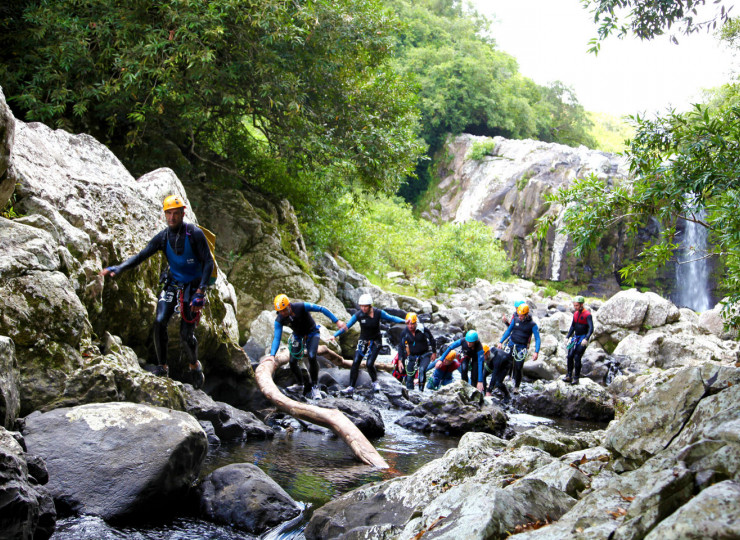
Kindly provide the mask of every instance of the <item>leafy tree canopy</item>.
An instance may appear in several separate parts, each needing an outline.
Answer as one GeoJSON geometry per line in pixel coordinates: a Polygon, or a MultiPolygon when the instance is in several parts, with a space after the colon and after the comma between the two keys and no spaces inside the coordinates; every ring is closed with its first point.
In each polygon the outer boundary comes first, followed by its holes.
{"type": "Polygon", "coordinates": [[[285,2],[278,0],[165,0],[154,2],[147,0],[20,0],[2,8],[0,15],[0,81],[13,106],[24,119],[42,121],[68,130],[89,132],[108,144],[136,174],[164,164],[191,178],[204,177],[209,181],[239,178],[246,182],[281,186],[321,170],[317,177],[339,187],[342,179],[352,178],[369,189],[394,190],[424,149],[418,138],[414,86],[388,64],[398,22],[379,0],[316,0],[312,2],[285,2]]]}

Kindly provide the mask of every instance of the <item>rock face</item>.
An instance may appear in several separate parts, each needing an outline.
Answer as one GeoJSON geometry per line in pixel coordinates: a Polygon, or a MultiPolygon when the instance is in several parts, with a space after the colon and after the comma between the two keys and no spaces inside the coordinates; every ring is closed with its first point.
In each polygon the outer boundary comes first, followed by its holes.
{"type": "Polygon", "coordinates": [[[13,146],[15,129],[15,120],[7,104],[1,86],[0,89],[0,211],[5,207],[16,186],[6,173],[9,165],[11,151],[13,146]]]}
{"type": "Polygon", "coordinates": [[[580,261],[568,255],[573,246],[570,239],[552,229],[545,241],[539,242],[527,237],[535,228],[537,218],[550,213],[560,216],[562,209],[558,207],[548,208],[543,196],[578,178],[592,174],[605,179],[621,179],[627,176],[626,162],[616,156],[597,151],[529,140],[508,140],[498,136],[492,139],[467,135],[460,135],[448,141],[443,151],[452,158],[440,171],[439,196],[430,202],[426,217],[444,221],[461,221],[476,219],[489,225],[501,240],[511,260],[516,261],[514,271],[522,277],[558,280],[573,279],[583,282],[591,282],[602,292],[617,292],[618,286],[612,275],[620,266],[628,246],[622,245],[617,230],[609,236],[590,258],[580,261]],[[492,154],[479,161],[467,159],[467,154],[474,144],[489,141],[495,145],[492,154]]]}
{"type": "Polygon", "coordinates": [[[271,528],[296,517],[301,513],[301,508],[281,487],[255,465],[245,463],[229,465],[216,470],[205,478],[200,487],[200,511],[205,518],[217,523],[233,526],[253,534],[260,534],[271,528]]]}
{"type": "Polygon", "coordinates": [[[560,380],[550,382],[546,384],[535,383],[530,391],[515,396],[512,402],[515,406],[526,412],[542,415],[584,420],[608,421],[614,418],[614,407],[612,398],[607,390],[590,379],[584,377],[578,385],[572,385],[560,380]]]}
{"type": "Polygon", "coordinates": [[[124,518],[162,511],[188,489],[196,478],[207,449],[206,435],[195,419],[186,413],[130,403],[107,403],[57,409],[47,413],[34,413],[25,419],[24,435],[29,452],[41,456],[46,462],[49,473],[49,488],[59,511],[96,515],[105,519],[124,518]]]}
{"type": "Polygon", "coordinates": [[[0,335],[0,425],[8,428],[12,428],[18,416],[20,409],[19,372],[15,354],[15,347],[13,341],[9,338],[0,335]]]}
{"type": "MultiPolygon", "coordinates": [[[[0,172],[15,187],[15,210],[24,216],[11,221],[0,217],[0,287],[4,292],[0,301],[0,333],[13,339],[21,377],[22,411],[28,413],[51,403],[58,396],[72,393],[70,377],[91,366],[88,358],[96,357],[104,344],[93,342],[93,335],[115,334],[141,357],[153,359],[151,332],[162,259],[158,254],[135,270],[104,284],[100,269],[123,260],[144,247],[151,237],[165,226],[160,203],[170,193],[180,194],[189,206],[185,219],[198,223],[179,180],[169,169],[160,169],[135,180],[107,148],[87,135],[74,135],[39,124],[26,124],[14,119],[14,136],[8,135],[7,106],[0,95],[1,137],[0,164],[10,163],[0,172]],[[8,163],[9,139],[13,142],[8,163]]],[[[221,278],[209,293],[209,301],[197,331],[200,353],[206,371],[220,372],[232,377],[250,377],[252,373],[247,357],[238,345],[235,290],[221,278]]],[[[171,324],[171,374],[177,378],[184,367],[178,361],[178,324],[171,324]]],[[[127,379],[127,375],[119,371],[117,377],[127,379]]]]}
{"type": "Polygon", "coordinates": [[[52,498],[45,486],[48,478],[43,461],[25,453],[24,449],[10,432],[0,426],[0,500],[0,529],[2,538],[15,539],[31,539],[44,540],[50,537],[55,528],[56,514],[52,498]]]}
{"type": "Polygon", "coordinates": [[[452,435],[460,435],[472,431],[485,432],[500,436],[504,434],[507,424],[507,418],[505,413],[497,407],[487,404],[480,393],[468,384],[458,381],[439,389],[396,422],[403,427],[418,431],[444,433],[452,435]]]}

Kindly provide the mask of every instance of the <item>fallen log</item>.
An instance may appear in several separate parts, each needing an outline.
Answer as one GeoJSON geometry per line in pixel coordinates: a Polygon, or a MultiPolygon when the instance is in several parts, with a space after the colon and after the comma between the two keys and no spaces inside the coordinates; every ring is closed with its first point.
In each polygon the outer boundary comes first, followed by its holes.
{"type": "MultiPolygon", "coordinates": [[[[351,368],[353,363],[352,360],[345,359],[340,355],[321,344],[318,349],[318,353],[326,358],[339,367],[351,368]]],[[[392,373],[395,369],[393,364],[376,362],[374,366],[376,370],[392,373]]],[[[362,361],[360,368],[366,368],[366,362],[362,361]]]]}
{"type": "MultiPolygon", "coordinates": [[[[255,371],[256,381],[264,396],[277,406],[281,410],[288,413],[296,418],[326,427],[332,430],[346,442],[360,461],[378,468],[390,468],[387,463],[357,427],[339,410],[323,408],[303,403],[290,399],[281,392],[273,380],[274,374],[278,367],[289,362],[289,355],[286,350],[282,350],[274,357],[263,357],[255,371]]],[[[327,351],[320,351],[325,355],[327,351]]]]}

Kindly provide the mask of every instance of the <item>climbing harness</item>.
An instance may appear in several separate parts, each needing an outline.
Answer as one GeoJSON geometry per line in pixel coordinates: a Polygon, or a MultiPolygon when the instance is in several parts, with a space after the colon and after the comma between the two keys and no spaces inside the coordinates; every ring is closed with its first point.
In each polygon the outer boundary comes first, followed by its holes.
{"type": "Polygon", "coordinates": [[[299,338],[294,335],[296,334],[291,334],[289,340],[289,349],[291,358],[296,360],[300,360],[304,357],[305,353],[305,347],[304,338],[299,338]]]}
{"type": "Polygon", "coordinates": [[[201,316],[201,311],[196,312],[192,320],[189,320],[185,315],[185,306],[183,288],[178,288],[179,311],[180,315],[183,321],[188,324],[198,324],[201,316]]]}

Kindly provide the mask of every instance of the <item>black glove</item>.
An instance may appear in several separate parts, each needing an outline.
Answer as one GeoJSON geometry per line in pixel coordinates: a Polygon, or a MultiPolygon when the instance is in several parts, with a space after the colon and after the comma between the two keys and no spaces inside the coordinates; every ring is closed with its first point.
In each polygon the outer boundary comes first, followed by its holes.
{"type": "Polygon", "coordinates": [[[194,307],[203,307],[205,303],[205,295],[202,293],[198,293],[196,292],[193,297],[191,302],[191,306],[194,307]]]}

